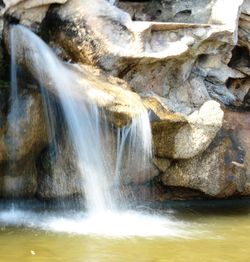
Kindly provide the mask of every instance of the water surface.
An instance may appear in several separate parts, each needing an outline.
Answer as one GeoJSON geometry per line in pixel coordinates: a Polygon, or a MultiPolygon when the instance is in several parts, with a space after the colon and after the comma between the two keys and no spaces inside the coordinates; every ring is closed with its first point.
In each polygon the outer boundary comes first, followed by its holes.
{"type": "Polygon", "coordinates": [[[67,215],[59,212],[16,210],[11,209],[7,210],[2,209],[0,213],[1,228],[0,235],[0,261],[112,261],[214,261],[250,261],[250,207],[235,203],[232,205],[228,204],[224,206],[187,207],[167,209],[156,217],[140,212],[124,212],[128,216],[123,218],[118,215],[114,216],[103,217],[94,221],[87,217],[83,213],[69,211],[67,215]]]}

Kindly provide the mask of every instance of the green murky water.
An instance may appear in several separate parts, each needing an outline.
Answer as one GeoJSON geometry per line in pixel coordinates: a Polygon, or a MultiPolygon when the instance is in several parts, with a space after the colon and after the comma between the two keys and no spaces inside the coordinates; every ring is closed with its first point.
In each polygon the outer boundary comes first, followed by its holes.
{"type": "Polygon", "coordinates": [[[26,226],[6,226],[1,221],[0,242],[0,261],[18,261],[22,262],[33,261],[85,261],[89,262],[104,261],[116,262],[123,261],[149,262],[158,261],[207,261],[211,262],[220,261],[250,261],[250,207],[233,207],[227,206],[227,208],[220,207],[216,208],[184,208],[181,210],[173,210],[168,214],[163,215],[174,221],[170,226],[173,232],[181,227],[183,231],[179,232],[175,235],[155,236],[133,236],[113,237],[84,234],[68,233],[56,232],[52,230],[37,229],[34,221],[26,226]]]}

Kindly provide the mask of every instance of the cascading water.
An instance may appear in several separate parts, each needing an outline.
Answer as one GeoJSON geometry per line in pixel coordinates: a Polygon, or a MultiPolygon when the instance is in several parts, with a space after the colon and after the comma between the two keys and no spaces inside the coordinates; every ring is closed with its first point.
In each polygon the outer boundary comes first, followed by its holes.
{"type": "Polygon", "coordinates": [[[139,117],[134,118],[130,126],[118,129],[117,140],[117,154],[115,174],[116,180],[118,184],[121,176],[122,168],[127,173],[136,174],[139,180],[141,176],[144,176],[144,173],[147,169],[152,157],[152,148],[151,143],[152,139],[151,134],[151,129],[149,121],[147,112],[145,112],[140,115],[139,117]]]}
{"type": "MultiPolygon", "coordinates": [[[[112,183],[119,182],[122,167],[127,172],[133,173],[142,172],[150,160],[151,156],[151,132],[150,125],[146,109],[143,109],[140,116],[135,117],[130,126],[122,128],[117,131],[117,156],[114,166],[110,161],[110,144],[108,143],[110,134],[108,124],[104,117],[105,113],[89,98],[89,94],[106,95],[83,81],[82,83],[77,82],[76,73],[68,69],[66,65],[62,63],[44,42],[29,30],[21,26],[15,26],[11,29],[12,57],[12,101],[18,100],[17,97],[16,57],[19,52],[25,53],[26,62],[31,64],[36,76],[39,76],[40,87],[49,82],[54,87],[56,95],[59,98],[68,127],[70,135],[76,155],[76,161],[81,177],[79,182],[83,187],[86,200],[87,209],[90,214],[103,213],[109,211],[116,210],[116,201],[110,190],[112,183]],[[85,94],[85,99],[76,99],[77,95],[75,86],[80,86],[81,90],[85,94]]],[[[50,133],[54,138],[56,130],[53,125],[53,119],[49,103],[45,103],[47,107],[45,111],[48,121],[50,133]]],[[[44,101],[47,101],[45,96],[44,101]]]]}
{"type": "Polygon", "coordinates": [[[112,5],[116,3],[116,0],[108,0],[108,2],[112,4],[112,5]]]}
{"type": "MultiPolygon", "coordinates": [[[[130,236],[163,236],[184,237],[188,235],[184,228],[186,223],[178,222],[178,228],[176,222],[163,216],[130,210],[119,209],[113,187],[119,187],[120,181],[125,182],[134,174],[140,178],[145,176],[144,172],[147,168],[152,156],[151,145],[151,131],[147,110],[142,105],[130,125],[115,130],[108,122],[108,116],[93,102],[96,97],[101,98],[101,101],[112,102],[112,96],[97,88],[101,84],[95,76],[84,75],[89,81],[78,77],[79,71],[73,70],[72,66],[62,63],[44,42],[32,32],[21,26],[13,26],[11,30],[12,78],[11,109],[9,115],[18,119],[18,105],[19,97],[17,67],[28,64],[31,75],[35,76],[43,96],[43,100],[50,138],[50,142],[57,155],[63,154],[58,143],[57,116],[53,110],[53,103],[48,94],[52,92],[61,105],[64,119],[67,123],[70,142],[74,152],[70,152],[76,160],[78,173],[80,173],[77,183],[84,192],[87,206],[87,212],[70,210],[63,212],[35,212],[27,210],[27,206],[21,209],[15,207],[5,211],[0,211],[0,224],[22,226],[63,232],[117,237],[130,236]],[[116,148],[113,148],[114,141],[116,139],[116,148]]],[[[15,132],[10,133],[9,139],[13,139],[13,144],[19,136],[18,125],[15,132]],[[12,138],[11,134],[17,136],[12,138]]],[[[12,154],[11,159],[15,160],[15,150],[9,150],[12,154]]],[[[63,186],[67,185],[68,179],[63,186]]]]}
{"type": "MultiPolygon", "coordinates": [[[[15,125],[9,123],[17,123],[19,116],[19,102],[17,77],[17,66],[15,60],[16,62],[16,54],[14,51],[11,56],[11,107],[10,105],[11,110],[8,116],[8,124],[9,122],[8,128],[8,132],[10,135],[9,140],[11,140],[9,144],[11,145],[8,149],[9,159],[11,159],[10,163],[9,164],[9,168],[11,172],[15,169],[15,163],[16,161],[15,156],[16,156],[15,152],[15,148],[18,148],[20,144],[20,135],[19,124],[13,124],[15,125]]],[[[11,50],[15,50],[15,45],[13,41],[11,41],[11,50]]],[[[12,30],[10,33],[10,38],[13,39],[14,37],[14,33],[12,30]]]]}

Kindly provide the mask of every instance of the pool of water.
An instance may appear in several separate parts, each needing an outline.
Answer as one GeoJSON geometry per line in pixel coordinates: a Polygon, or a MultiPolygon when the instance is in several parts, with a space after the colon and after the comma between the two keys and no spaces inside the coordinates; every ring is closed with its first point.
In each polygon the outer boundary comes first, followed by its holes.
{"type": "Polygon", "coordinates": [[[85,261],[89,262],[96,261],[137,261],[210,261],[250,261],[250,205],[237,201],[216,205],[196,205],[166,208],[162,211],[128,211],[118,214],[99,214],[98,216],[88,217],[83,213],[73,211],[65,212],[37,210],[30,210],[18,208],[1,208],[0,215],[0,261],[85,261]]]}

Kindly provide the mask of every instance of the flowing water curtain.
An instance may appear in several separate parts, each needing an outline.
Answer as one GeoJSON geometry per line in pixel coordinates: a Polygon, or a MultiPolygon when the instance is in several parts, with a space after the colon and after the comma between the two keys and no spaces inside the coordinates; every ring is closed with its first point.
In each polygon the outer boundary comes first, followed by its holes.
{"type": "Polygon", "coordinates": [[[72,141],[79,173],[80,173],[79,183],[85,194],[88,211],[91,213],[101,213],[107,210],[116,210],[116,198],[112,193],[110,189],[113,183],[112,179],[115,174],[115,181],[119,183],[120,179],[121,169],[130,175],[141,175],[151,159],[151,134],[150,125],[146,109],[141,110],[141,114],[133,119],[131,125],[118,130],[117,143],[117,156],[113,164],[110,155],[114,154],[109,142],[111,139],[112,134],[110,125],[106,119],[104,110],[100,109],[91,97],[89,93],[101,93],[94,86],[83,79],[80,82],[78,75],[63,64],[43,41],[29,30],[21,26],[14,26],[15,36],[21,38],[14,41],[19,41],[19,48],[24,50],[24,54],[18,59],[25,59],[25,63],[31,63],[32,73],[41,84],[44,103],[47,108],[44,112],[48,119],[47,122],[50,127],[49,132],[52,137],[50,140],[56,142],[55,148],[58,148],[57,142],[54,138],[56,133],[54,123],[55,120],[52,115],[46,92],[43,88],[50,84],[50,89],[54,91],[61,104],[65,120],[67,124],[71,141],[72,141]]]}
{"type": "MultiPolygon", "coordinates": [[[[33,74],[39,78],[41,87],[46,83],[52,84],[56,94],[60,101],[73,143],[76,154],[78,169],[81,175],[79,183],[84,187],[84,191],[89,212],[103,212],[108,209],[113,209],[114,205],[109,190],[108,181],[108,174],[112,172],[106,168],[110,165],[105,163],[105,154],[102,148],[102,142],[100,137],[101,131],[101,125],[99,109],[93,101],[85,100],[76,101],[74,98],[76,96],[71,91],[74,85],[79,85],[75,80],[75,73],[67,69],[63,64],[53,53],[45,43],[29,30],[21,26],[16,26],[13,28],[16,37],[19,37],[19,43],[25,43],[27,46],[18,47],[25,49],[25,54],[21,57],[26,59],[25,63],[31,63],[34,70],[33,74]]],[[[45,115],[50,118],[48,121],[52,135],[54,133],[53,122],[50,111],[47,109],[45,115]]],[[[86,90],[90,87],[81,86],[82,91],[86,90]]],[[[43,91],[44,101],[48,99],[43,91]]]]}
{"type": "MultiPolygon", "coordinates": [[[[60,108],[55,101],[55,96],[47,91],[47,90],[43,85],[43,79],[47,77],[44,75],[45,71],[39,69],[43,63],[42,58],[39,54],[34,42],[29,42],[29,40],[18,27],[12,26],[10,32],[11,54],[11,101],[10,112],[8,116],[9,130],[8,128],[9,140],[12,142],[7,144],[11,146],[8,149],[10,158],[9,165],[10,172],[17,173],[17,168],[16,164],[18,160],[17,155],[18,150],[22,147],[22,137],[21,132],[25,127],[20,123],[22,116],[21,102],[22,102],[24,90],[24,86],[19,86],[20,78],[22,83],[24,79],[34,81],[34,86],[39,89],[42,95],[42,99],[45,117],[47,124],[47,129],[49,141],[48,151],[49,159],[46,164],[50,163],[52,169],[55,162],[59,154],[58,142],[58,138],[60,131],[58,127],[62,122],[60,111],[60,108]],[[25,63],[32,63],[33,69],[40,72],[36,75],[38,79],[33,79],[32,76],[27,74],[27,68],[25,68],[25,63]],[[18,57],[22,59],[24,61],[17,61],[18,57]]],[[[50,180],[51,186],[56,195],[60,196],[59,190],[65,182],[65,176],[63,176],[63,170],[61,169],[60,179],[56,181],[50,180]]],[[[25,89],[27,84],[25,83],[25,89]]]]}
{"type": "MultiPolygon", "coordinates": [[[[117,150],[115,172],[115,183],[118,187],[131,183],[131,181],[143,181],[147,180],[148,170],[150,168],[150,164],[152,160],[152,139],[151,128],[150,124],[147,110],[145,109],[140,115],[133,118],[132,123],[127,126],[122,128],[118,128],[117,133],[117,150]]],[[[126,196],[120,192],[120,197],[124,206],[127,201],[126,196]]],[[[130,199],[130,202],[133,202],[133,199],[130,199]]]]}

